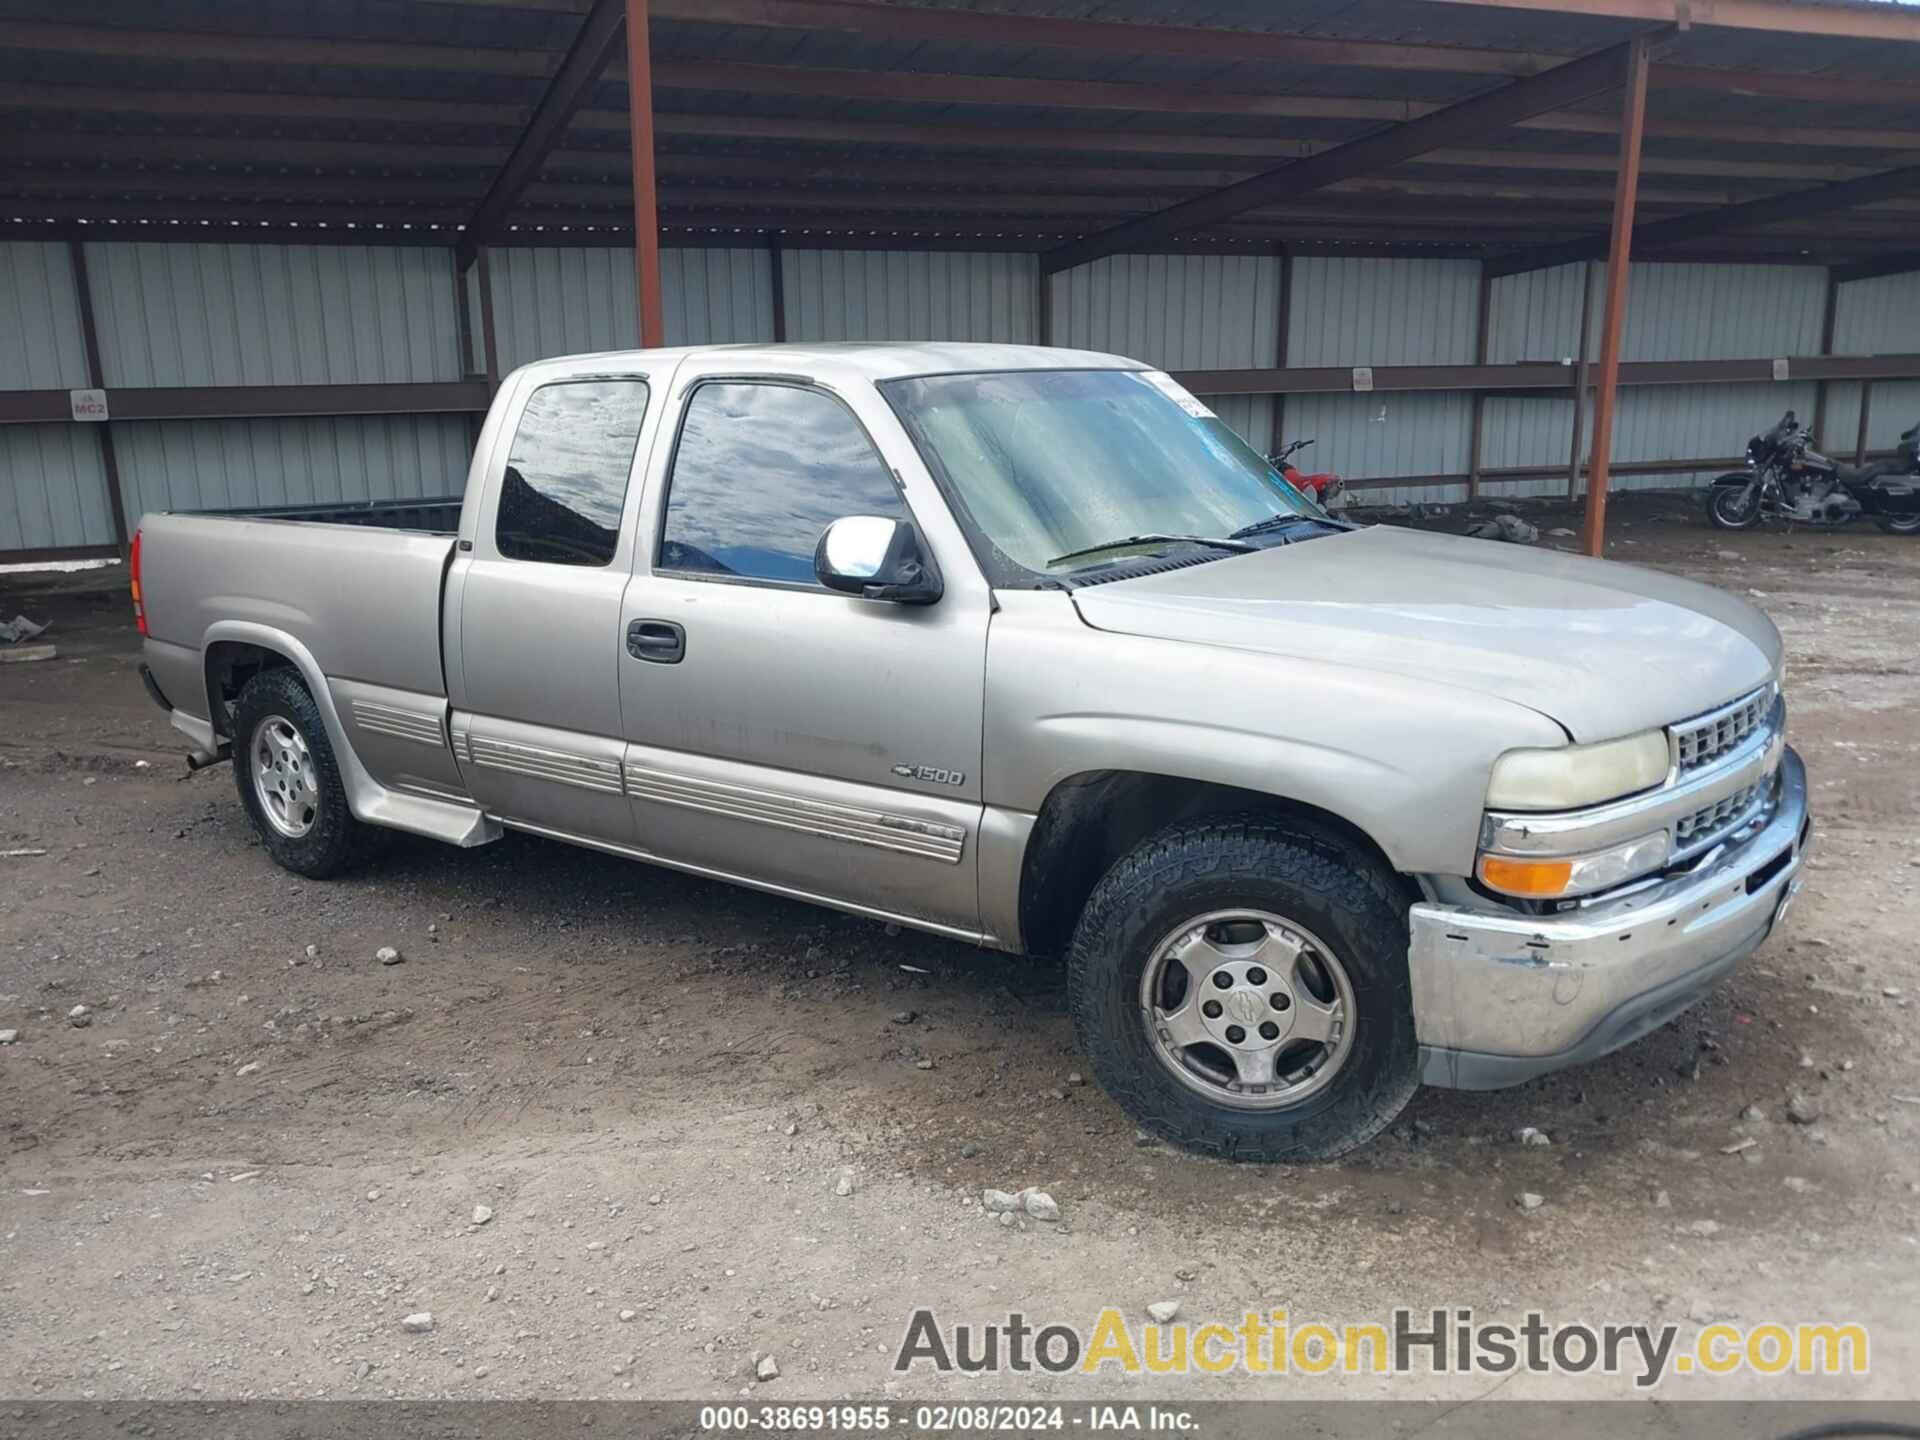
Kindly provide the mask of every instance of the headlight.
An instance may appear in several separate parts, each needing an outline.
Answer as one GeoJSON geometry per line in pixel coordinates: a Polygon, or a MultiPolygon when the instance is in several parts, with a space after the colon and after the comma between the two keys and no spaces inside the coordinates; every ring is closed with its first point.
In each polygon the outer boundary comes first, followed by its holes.
{"type": "Polygon", "coordinates": [[[1484,884],[1502,893],[1531,899],[1553,899],[1595,893],[1664,867],[1670,854],[1670,841],[1665,830],[1600,851],[1577,856],[1544,858],[1481,854],[1476,871],[1484,884]]]}
{"type": "Polygon", "coordinates": [[[1666,732],[1650,730],[1629,737],[1601,743],[1544,749],[1523,749],[1506,752],[1494,764],[1488,789],[1487,808],[1498,810],[1543,811],[1573,809],[1629,795],[1659,785],[1666,779],[1671,764],[1666,732]]]}

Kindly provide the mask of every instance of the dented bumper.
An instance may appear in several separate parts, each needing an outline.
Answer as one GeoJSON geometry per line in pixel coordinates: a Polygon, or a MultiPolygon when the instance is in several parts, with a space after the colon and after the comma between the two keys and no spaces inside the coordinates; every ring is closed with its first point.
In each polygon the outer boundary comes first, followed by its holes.
{"type": "Polygon", "coordinates": [[[1417,1030],[1426,1084],[1491,1090],[1599,1057],[1648,1033],[1692,1005],[1712,983],[1765,941],[1797,889],[1810,835],[1804,766],[1790,748],[1781,758],[1771,813],[1754,835],[1708,854],[1690,873],[1550,917],[1490,915],[1445,905],[1415,905],[1411,912],[1410,969],[1417,1030]]]}

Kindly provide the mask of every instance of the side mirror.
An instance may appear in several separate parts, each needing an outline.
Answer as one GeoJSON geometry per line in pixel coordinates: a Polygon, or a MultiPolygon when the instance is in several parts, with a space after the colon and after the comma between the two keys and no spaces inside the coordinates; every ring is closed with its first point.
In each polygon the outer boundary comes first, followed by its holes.
{"type": "Polygon", "coordinates": [[[825,588],[870,599],[922,606],[939,600],[944,590],[936,565],[922,553],[917,533],[911,523],[874,516],[850,516],[833,522],[822,535],[814,557],[815,576],[825,588]]]}

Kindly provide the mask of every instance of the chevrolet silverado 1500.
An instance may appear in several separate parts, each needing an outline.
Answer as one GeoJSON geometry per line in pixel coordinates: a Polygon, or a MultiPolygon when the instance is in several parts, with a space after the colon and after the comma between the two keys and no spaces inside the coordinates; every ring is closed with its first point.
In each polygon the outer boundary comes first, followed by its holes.
{"type": "Polygon", "coordinates": [[[133,570],[147,684],[204,763],[232,755],[240,800],[273,859],[307,877],[339,872],[376,826],[477,846],[511,827],[1011,951],[1066,957],[1076,1033],[1103,1085],[1145,1125],[1193,1147],[1236,1158],[1330,1157],[1377,1134],[1420,1084],[1496,1088],[1611,1051],[1675,1016],[1770,933],[1793,895],[1809,835],[1804,769],[1784,740],[1780,638],[1759,610],[1705,586],[1621,564],[1333,520],[1167,375],[1114,355],[1005,345],[866,344],[657,350],[539,361],[506,378],[478,437],[457,534],[164,513],[143,518],[133,570]]]}

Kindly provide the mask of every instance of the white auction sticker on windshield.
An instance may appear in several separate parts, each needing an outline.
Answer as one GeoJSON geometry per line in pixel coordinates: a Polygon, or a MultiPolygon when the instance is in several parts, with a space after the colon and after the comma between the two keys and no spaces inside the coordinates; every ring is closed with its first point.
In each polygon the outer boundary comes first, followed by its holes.
{"type": "Polygon", "coordinates": [[[1140,372],[1146,381],[1174,401],[1190,416],[1203,419],[1216,418],[1212,411],[1164,372],[1140,372]]]}

